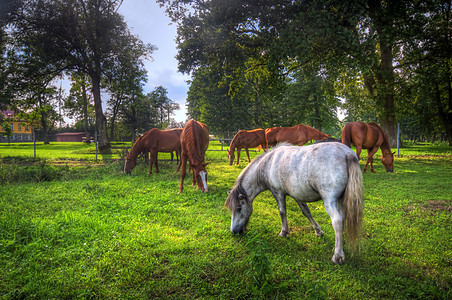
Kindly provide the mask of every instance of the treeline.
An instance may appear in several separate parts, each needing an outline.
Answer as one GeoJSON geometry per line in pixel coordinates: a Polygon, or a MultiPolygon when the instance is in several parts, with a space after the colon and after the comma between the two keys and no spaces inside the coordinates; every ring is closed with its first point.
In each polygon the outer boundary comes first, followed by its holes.
{"type": "Polygon", "coordinates": [[[147,79],[143,62],[150,57],[156,47],[142,42],[139,38],[131,33],[123,17],[117,11],[123,1],[111,0],[61,0],[1,0],[0,19],[0,96],[1,109],[12,107],[21,113],[20,117],[31,123],[44,134],[44,141],[48,143],[48,135],[66,114],[80,121],[76,126],[86,131],[88,136],[91,125],[95,124],[101,151],[110,152],[110,139],[127,136],[133,139],[135,134],[146,131],[151,127],[166,127],[171,121],[171,117],[179,105],[167,97],[167,90],[160,86],[150,93],[144,94],[143,86],[147,79]],[[69,97],[64,97],[60,88],[54,85],[62,78],[69,78],[72,83],[69,97]],[[108,96],[107,113],[104,114],[102,98],[108,96]]]}
{"type": "MultiPolygon", "coordinates": [[[[345,121],[377,121],[387,134],[392,145],[396,144],[397,124],[403,124],[403,130],[414,138],[425,137],[432,139],[445,136],[452,146],[452,79],[451,2],[442,0],[396,1],[371,0],[245,1],[201,1],[158,0],[178,27],[178,51],[179,71],[192,75],[187,101],[189,116],[207,124],[212,132],[226,133],[259,127],[288,126],[303,123],[334,135],[345,121]],[[339,111],[346,115],[341,124],[338,118],[339,111]]],[[[154,127],[165,127],[177,105],[166,97],[166,91],[163,86],[145,95],[142,87],[147,78],[143,61],[151,56],[155,46],[144,43],[130,32],[118,10],[122,0],[4,0],[0,12],[0,102],[18,107],[45,132],[51,125],[47,120],[57,120],[61,116],[59,108],[69,109],[74,117],[83,120],[85,129],[92,121],[96,126],[101,151],[110,151],[110,138],[117,138],[127,132],[133,139],[133,134],[154,127]],[[53,83],[60,75],[71,78],[73,85],[69,98],[63,101],[53,83]],[[104,115],[102,107],[102,95],[109,93],[108,112],[104,115]]]]}
{"type": "Polygon", "coordinates": [[[393,146],[396,142],[398,123],[406,124],[405,130],[420,136],[437,137],[445,135],[452,146],[452,79],[451,2],[442,0],[398,1],[369,0],[361,1],[323,0],[291,1],[196,1],[158,0],[178,25],[179,70],[193,75],[188,97],[188,112],[195,118],[208,124],[213,132],[226,132],[260,127],[285,126],[304,123],[331,134],[340,125],[336,115],[340,109],[345,110],[345,121],[377,121],[387,134],[393,146]]]}

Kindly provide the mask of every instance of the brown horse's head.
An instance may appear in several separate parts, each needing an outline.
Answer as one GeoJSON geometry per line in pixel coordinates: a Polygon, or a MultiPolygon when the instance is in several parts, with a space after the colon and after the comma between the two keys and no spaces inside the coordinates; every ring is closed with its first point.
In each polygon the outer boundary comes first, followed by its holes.
{"type": "Polygon", "coordinates": [[[314,128],[307,125],[298,125],[303,127],[306,131],[306,134],[309,139],[318,140],[324,140],[328,138],[330,136],[327,134],[325,134],[319,130],[314,128]]]}
{"type": "Polygon", "coordinates": [[[228,148],[227,150],[228,152],[229,164],[231,167],[235,158],[234,151],[234,149],[232,149],[228,148]]]}
{"type": "Polygon", "coordinates": [[[136,165],[137,164],[136,157],[131,157],[128,152],[128,154],[126,156],[124,168],[124,172],[127,174],[130,174],[132,170],[136,165]]]}
{"type": "Polygon", "coordinates": [[[392,152],[392,154],[389,150],[387,153],[383,153],[382,160],[383,165],[384,165],[387,172],[393,172],[393,163],[394,159],[393,156],[395,152],[392,152]]]}
{"type": "Polygon", "coordinates": [[[209,164],[207,163],[203,163],[193,166],[191,166],[195,177],[196,177],[196,181],[198,186],[198,189],[200,189],[204,192],[208,192],[207,181],[207,172],[205,167],[209,164]]]}

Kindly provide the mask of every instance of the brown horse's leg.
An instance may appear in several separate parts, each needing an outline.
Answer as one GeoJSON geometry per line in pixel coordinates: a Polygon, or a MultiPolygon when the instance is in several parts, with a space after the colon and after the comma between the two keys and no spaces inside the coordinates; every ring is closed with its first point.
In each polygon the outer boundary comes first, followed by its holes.
{"type": "Polygon", "coordinates": [[[182,160],[181,152],[176,150],[176,154],[177,160],[178,165],[176,171],[177,173],[180,169],[182,160]],[[180,155],[178,157],[178,153],[180,155]],[[179,161],[179,157],[180,156],[180,159],[179,161]]]}
{"type": "Polygon", "coordinates": [[[192,186],[194,187],[197,182],[195,172],[193,168],[192,169],[192,186]]]}
{"type": "Polygon", "coordinates": [[[237,146],[237,161],[236,165],[239,165],[240,158],[241,148],[238,148],[237,146]]]}
{"type": "Polygon", "coordinates": [[[249,164],[251,162],[250,159],[249,152],[248,148],[245,148],[246,153],[248,158],[249,164]]]}
{"type": "Polygon", "coordinates": [[[156,173],[160,172],[159,171],[158,164],[158,153],[156,150],[153,158],[155,165],[156,169],[156,173]]]}
{"type": "Polygon", "coordinates": [[[149,171],[148,173],[149,175],[152,174],[152,170],[153,158],[153,152],[148,153],[150,154],[149,165],[149,171]]]}
{"type": "Polygon", "coordinates": [[[356,149],[356,154],[358,158],[358,162],[360,158],[360,154],[362,149],[362,145],[355,145],[356,149]]]}
{"type": "Polygon", "coordinates": [[[183,155],[185,154],[181,154],[181,159],[179,167],[181,167],[181,179],[180,183],[179,194],[181,194],[183,190],[183,184],[186,173],[186,166],[187,158],[183,155]]]}
{"type": "Polygon", "coordinates": [[[372,149],[368,149],[368,158],[364,168],[363,173],[366,173],[367,166],[370,162],[371,170],[374,174],[375,172],[373,168],[373,155],[377,152],[378,148],[379,147],[373,147],[372,149]]]}

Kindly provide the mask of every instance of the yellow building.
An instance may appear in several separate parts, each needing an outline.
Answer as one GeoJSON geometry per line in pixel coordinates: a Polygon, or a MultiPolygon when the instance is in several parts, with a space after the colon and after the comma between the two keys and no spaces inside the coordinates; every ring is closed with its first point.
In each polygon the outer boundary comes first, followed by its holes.
{"type": "Polygon", "coordinates": [[[10,142],[32,142],[32,126],[26,123],[25,121],[15,118],[14,112],[10,110],[4,110],[6,111],[1,111],[6,121],[0,124],[0,142],[8,142],[8,137],[5,135],[6,131],[1,125],[5,125],[7,122],[10,127],[12,132],[12,136],[10,138],[10,142]]]}

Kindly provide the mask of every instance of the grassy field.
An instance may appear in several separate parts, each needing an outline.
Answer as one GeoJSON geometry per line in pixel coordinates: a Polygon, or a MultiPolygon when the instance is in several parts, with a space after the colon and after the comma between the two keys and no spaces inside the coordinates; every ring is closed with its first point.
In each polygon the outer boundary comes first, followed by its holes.
{"type": "MultiPolygon", "coordinates": [[[[33,144],[0,145],[0,299],[33,298],[128,298],[132,299],[163,298],[241,298],[378,299],[451,299],[452,266],[452,147],[417,146],[401,149],[401,157],[395,157],[394,173],[386,173],[377,155],[374,166],[377,173],[364,174],[365,194],[364,237],[360,244],[360,252],[352,256],[346,246],[346,263],[340,267],[331,262],[334,246],[334,231],[321,201],[310,205],[313,216],[326,233],[318,239],[293,199],[288,199],[287,213],[291,232],[288,238],[278,237],[281,225],[275,201],[268,191],[256,197],[253,213],[246,234],[234,236],[229,232],[230,214],[223,205],[229,190],[246,163],[242,158],[240,166],[228,166],[226,152],[215,151],[207,152],[209,193],[204,194],[191,187],[191,176],[187,176],[183,195],[178,195],[179,175],[175,173],[176,162],[160,161],[160,173],[147,176],[148,166],[141,161],[128,177],[122,172],[123,162],[119,152],[94,160],[93,146],[76,143],[54,143],[48,145],[37,144],[38,162],[33,162],[33,144]]],[[[211,144],[210,149],[220,149],[219,144],[211,144]]],[[[167,153],[159,158],[167,159],[167,153]]]]}

